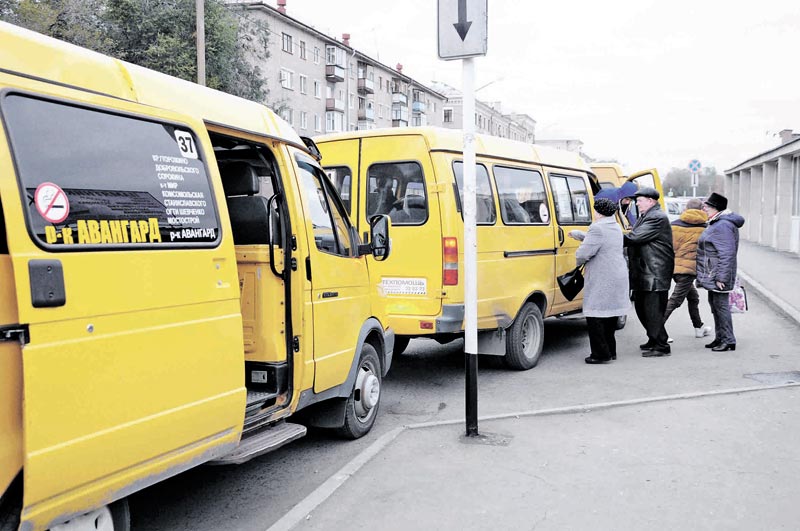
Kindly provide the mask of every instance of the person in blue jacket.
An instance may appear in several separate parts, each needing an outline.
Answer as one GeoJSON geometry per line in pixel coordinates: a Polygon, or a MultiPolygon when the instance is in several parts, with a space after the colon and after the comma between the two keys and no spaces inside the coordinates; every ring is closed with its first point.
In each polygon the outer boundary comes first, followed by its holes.
{"type": "Polygon", "coordinates": [[[705,346],[717,352],[735,350],[736,344],[729,304],[729,293],[734,289],[737,270],[737,256],[739,240],[739,230],[743,225],[745,220],[742,216],[727,209],[727,197],[712,192],[703,204],[703,209],[709,216],[708,227],[699,237],[697,251],[697,284],[708,291],[708,298],[715,324],[715,340],[705,346]]]}

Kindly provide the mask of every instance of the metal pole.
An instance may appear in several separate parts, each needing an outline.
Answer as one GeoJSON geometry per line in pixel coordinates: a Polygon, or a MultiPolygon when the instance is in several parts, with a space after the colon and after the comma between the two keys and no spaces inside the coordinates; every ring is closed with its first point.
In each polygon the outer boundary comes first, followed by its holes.
{"type": "Polygon", "coordinates": [[[204,5],[204,0],[196,0],[196,29],[197,83],[203,86],[207,85],[206,84],[205,45],[204,5]]]}
{"type": "Polygon", "coordinates": [[[465,57],[462,61],[463,81],[463,107],[464,111],[463,126],[464,145],[463,150],[464,203],[463,208],[464,219],[465,337],[466,405],[466,436],[478,436],[477,375],[478,370],[477,355],[477,248],[476,225],[476,158],[474,141],[475,123],[474,59],[465,57]]]}
{"type": "Polygon", "coordinates": [[[697,177],[697,173],[695,171],[692,175],[692,184],[693,192],[692,196],[695,197],[697,196],[696,192],[696,188],[698,183],[697,177]]]}

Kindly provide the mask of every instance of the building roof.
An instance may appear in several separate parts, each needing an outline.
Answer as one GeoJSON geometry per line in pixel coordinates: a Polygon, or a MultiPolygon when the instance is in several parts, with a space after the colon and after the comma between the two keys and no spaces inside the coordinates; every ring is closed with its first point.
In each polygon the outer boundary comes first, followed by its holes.
{"type": "Polygon", "coordinates": [[[726,175],[727,174],[744,169],[776,159],[782,156],[794,153],[800,151],[800,137],[765,151],[754,156],[744,161],[725,171],[726,175]]]}

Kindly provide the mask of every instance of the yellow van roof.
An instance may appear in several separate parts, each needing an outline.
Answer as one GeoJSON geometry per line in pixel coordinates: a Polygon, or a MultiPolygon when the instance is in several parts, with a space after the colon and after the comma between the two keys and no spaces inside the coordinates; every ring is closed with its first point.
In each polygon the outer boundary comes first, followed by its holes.
{"type": "MultiPolygon", "coordinates": [[[[537,163],[553,166],[591,171],[586,163],[577,153],[483,134],[475,134],[475,141],[476,153],[484,156],[537,163]]],[[[423,136],[431,150],[441,150],[461,152],[463,148],[463,131],[456,129],[450,129],[439,127],[410,127],[406,128],[388,128],[321,135],[314,138],[315,142],[320,143],[337,140],[362,138],[413,135],[423,136]]]]}
{"type": "Polygon", "coordinates": [[[71,86],[106,95],[190,114],[207,121],[278,138],[304,146],[303,142],[291,126],[264,105],[144,68],[0,21],[0,64],[5,71],[71,86]]]}

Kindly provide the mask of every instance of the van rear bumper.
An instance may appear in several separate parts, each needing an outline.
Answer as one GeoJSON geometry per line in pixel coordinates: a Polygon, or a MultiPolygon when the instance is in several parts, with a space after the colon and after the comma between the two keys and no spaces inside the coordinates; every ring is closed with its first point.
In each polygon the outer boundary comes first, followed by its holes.
{"type": "Polygon", "coordinates": [[[436,319],[436,333],[457,333],[462,331],[463,327],[465,308],[463,304],[442,305],[442,316],[436,319]]]}

